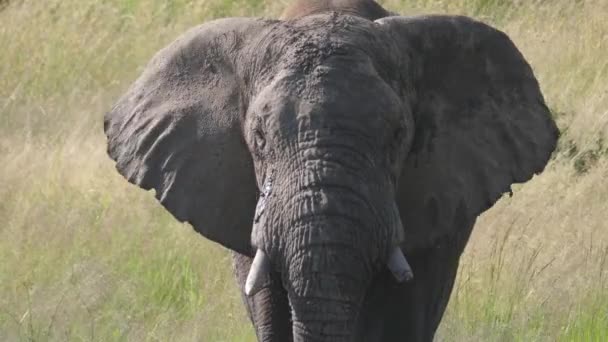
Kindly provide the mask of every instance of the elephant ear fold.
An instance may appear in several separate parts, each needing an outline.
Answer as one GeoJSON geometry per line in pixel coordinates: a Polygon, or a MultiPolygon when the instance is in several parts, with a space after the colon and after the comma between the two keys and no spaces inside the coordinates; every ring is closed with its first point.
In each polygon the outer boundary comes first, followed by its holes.
{"type": "Polygon", "coordinates": [[[145,189],[154,189],[156,197],[178,220],[188,222],[202,235],[227,247],[243,253],[249,253],[251,227],[257,193],[251,158],[242,136],[240,124],[243,98],[239,72],[246,63],[246,51],[251,43],[269,24],[262,20],[243,18],[232,18],[213,21],[190,30],[155,56],[138,79],[105,117],[104,127],[108,143],[108,153],[116,162],[116,168],[128,181],[145,189]]]}
{"type": "Polygon", "coordinates": [[[477,216],[490,207],[516,182],[524,182],[544,169],[556,145],[558,131],[544,100],[532,70],[519,51],[505,34],[484,24],[465,17],[443,16],[391,17],[378,20],[379,28],[387,33],[397,47],[404,101],[411,110],[415,123],[415,135],[401,175],[398,203],[406,228],[406,237],[418,244],[456,233],[458,229],[468,230],[477,216]]]}

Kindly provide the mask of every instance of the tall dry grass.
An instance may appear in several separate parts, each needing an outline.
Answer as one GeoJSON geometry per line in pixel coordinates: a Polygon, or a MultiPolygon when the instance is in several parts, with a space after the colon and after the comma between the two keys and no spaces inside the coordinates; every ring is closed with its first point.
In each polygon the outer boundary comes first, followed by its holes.
{"type": "MultiPolygon", "coordinates": [[[[189,227],[175,222],[148,194],[129,185],[115,172],[107,156],[101,127],[103,114],[142,69],[152,54],[187,28],[214,17],[250,15],[276,16],[287,1],[165,0],[46,0],[13,0],[0,11],[0,284],[0,340],[116,340],[253,341],[253,335],[233,282],[228,252],[196,235],[189,227]]],[[[382,1],[387,7],[405,14],[434,12],[473,15],[506,31],[530,61],[563,133],[558,152],[544,173],[516,190],[512,198],[506,197],[481,217],[463,259],[455,291],[438,336],[438,340],[521,341],[608,341],[608,300],[606,277],[608,270],[608,170],[607,147],[608,105],[608,2],[601,0],[572,1],[464,0],[382,1]]]]}

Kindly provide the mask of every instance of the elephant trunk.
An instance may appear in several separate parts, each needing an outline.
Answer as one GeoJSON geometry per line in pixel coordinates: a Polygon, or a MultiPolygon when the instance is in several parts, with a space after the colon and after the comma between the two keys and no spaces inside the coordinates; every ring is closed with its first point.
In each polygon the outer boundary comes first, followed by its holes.
{"type": "Polygon", "coordinates": [[[292,309],[294,341],[349,341],[354,339],[354,333],[360,309],[366,292],[375,274],[388,266],[398,278],[407,279],[411,272],[401,253],[391,253],[401,240],[403,232],[388,178],[372,174],[373,169],[360,169],[366,163],[359,154],[359,149],[352,148],[337,154],[325,149],[309,150],[301,165],[289,165],[295,169],[278,170],[266,179],[256,213],[252,238],[258,251],[253,265],[248,280],[249,288],[253,291],[264,283],[263,274],[269,259],[279,267],[292,309]],[[353,154],[353,161],[347,160],[348,153],[353,154]]]}
{"type": "MultiPolygon", "coordinates": [[[[356,247],[334,243],[320,243],[310,242],[302,245],[290,258],[289,285],[288,293],[293,315],[293,334],[295,342],[326,341],[351,341],[360,306],[371,278],[372,271],[366,264],[364,253],[356,247]]],[[[313,236],[317,233],[308,231],[306,235],[313,236]]]]}
{"type": "Polygon", "coordinates": [[[294,309],[293,326],[293,332],[294,342],[322,342],[326,341],[349,342],[354,340],[355,325],[359,309],[357,305],[352,303],[329,299],[302,298],[300,303],[292,300],[292,305],[294,309]]]}
{"type": "MultiPolygon", "coordinates": [[[[290,227],[291,231],[290,242],[286,249],[287,280],[286,284],[292,309],[294,341],[352,341],[355,325],[365,293],[378,266],[378,256],[383,253],[384,234],[373,214],[368,210],[361,207],[346,205],[331,205],[333,199],[337,199],[330,190],[321,191],[327,200],[326,205],[310,206],[311,210],[303,210],[301,215],[290,227]]],[[[343,204],[354,200],[344,194],[340,197],[343,204]]]]}

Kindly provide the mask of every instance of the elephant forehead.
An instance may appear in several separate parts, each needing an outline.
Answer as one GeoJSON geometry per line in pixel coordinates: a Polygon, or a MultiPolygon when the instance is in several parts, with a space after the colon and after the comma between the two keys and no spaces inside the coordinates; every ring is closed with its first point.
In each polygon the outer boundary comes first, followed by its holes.
{"type": "MultiPolygon", "coordinates": [[[[405,111],[400,100],[382,80],[370,75],[353,73],[348,74],[348,70],[328,70],[326,75],[314,75],[304,78],[305,88],[301,92],[297,88],[297,82],[302,79],[292,73],[282,72],[283,77],[278,76],[274,82],[258,95],[250,108],[250,115],[263,122],[268,134],[280,140],[296,138],[303,141],[359,140],[368,137],[373,141],[380,142],[377,138],[387,135],[389,131],[401,125],[405,111]]],[[[374,142],[369,144],[376,146],[374,142]]]]}
{"type": "Polygon", "coordinates": [[[383,135],[388,128],[397,126],[402,118],[404,109],[398,96],[397,73],[391,71],[391,65],[397,65],[390,60],[390,41],[374,23],[358,17],[332,13],[312,16],[286,22],[279,22],[275,28],[267,34],[264,43],[258,45],[257,55],[265,58],[252,64],[261,70],[253,78],[257,83],[247,117],[261,117],[270,130],[281,133],[305,130],[315,127],[350,126],[357,129],[363,126],[367,130],[383,135]]]}
{"type": "Polygon", "coordinates": [[[390,65],[395,64],[388,48],[390,41],[383,30],[379,30],[377,24],[366,19],[354,16],[332,12],[314,15],[280,23],[266,38],[269,44],[264,55],[268,58],[278,58],[277,64],[283,67],[289,67],[311,72],[319,65],[326,63],[329,58],[336,56],[342,57],[342,62],[372,62],[376,68],[382,71],[390,65]]]}

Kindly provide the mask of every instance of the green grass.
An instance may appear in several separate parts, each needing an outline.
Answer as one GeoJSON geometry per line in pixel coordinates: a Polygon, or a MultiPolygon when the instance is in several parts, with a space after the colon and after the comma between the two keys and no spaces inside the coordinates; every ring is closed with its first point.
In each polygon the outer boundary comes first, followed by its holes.
{"type": "MultiPolygon", "coordinates": [[[[254,336],[233,280],[229,253],[173,220],[149,194],[127,183],[115,170],[105,151],[101,116],[136,77],[153,53],[190,27],[213,18],[225,16],[278,16],[287,1],[157,0],[12,0],[8,6],[0,5],[0,150],[0,340],[5,341],[254,341],[254,336]]],[[[437,339],[444,341],[608,341],[608,182],[608,149],[604,142],[608,135],[608,3],[602,0],[575,1],[459,0],[386,0],[383,4],[404,14],[431,13],[465,14],[480,18],[506,31],[531,63],[563,133],[558,153],[543,174],[522,186],[481,217],[463,259],[456,287],[437,339]]]]}
{"type": "MultiPolygon", "coordinates": [[[[220,337],[226,331],[242,334],[249,331],[244,322],[240,299],[234,289],[229,257],[225,252],[200,238],[189,227],[177,223],[155,203],[149,194],[134,191],[135,187],[125,184],[118,178],[103,179],[109,168],[97,169],[95,163],[75,163],[70,161],[81,158],[76,148],[72,153],[50,150],[40,146],[30,151],[25,151],[23,159],[14,158],[18,171],[9,183],[14,189],[2,193],[5,203],[1,212],[3,220],[0,245],[1,269],[0,284],[3,295],[0,299],[0,339],[69,340],[125,339],[132,340],[148,339],[189,338],[186,332],[220,337]],[[175,336],[174,327],[184,326],[183,336],[175,336]],[[83,177],[72,176],[77,170],[83,177]],[[127,208],[126,203],[136,204],[127,208]]],[[[96,156],[87,156],[93,160],[104,156],[101,152],[96,156]]]]}

